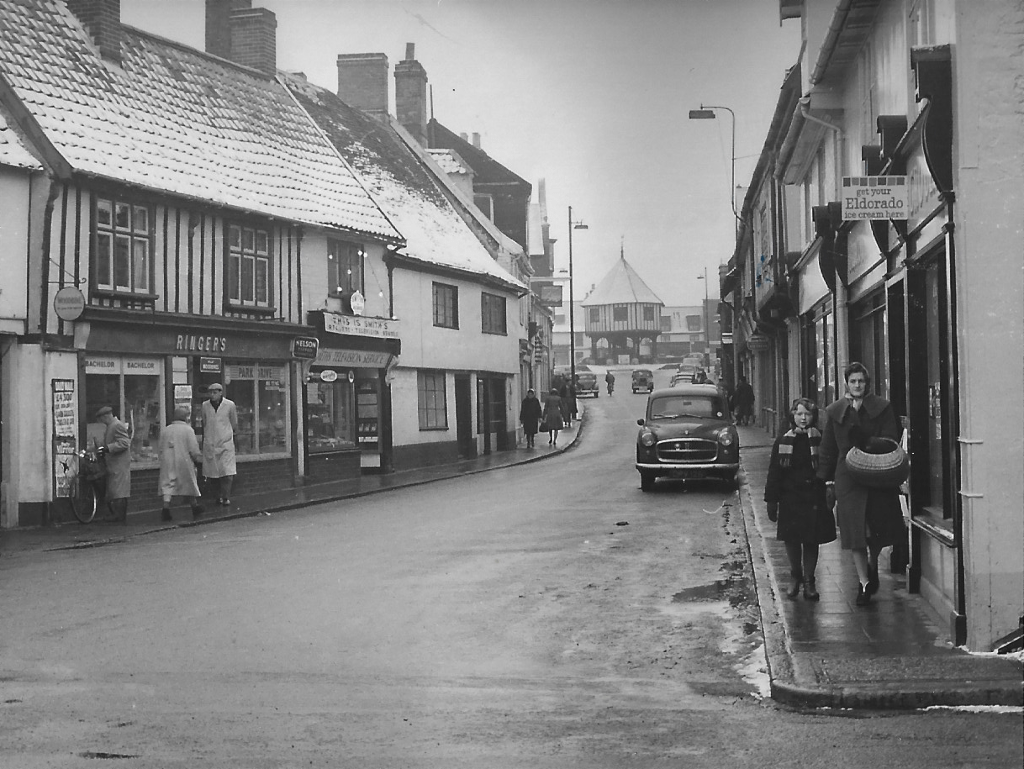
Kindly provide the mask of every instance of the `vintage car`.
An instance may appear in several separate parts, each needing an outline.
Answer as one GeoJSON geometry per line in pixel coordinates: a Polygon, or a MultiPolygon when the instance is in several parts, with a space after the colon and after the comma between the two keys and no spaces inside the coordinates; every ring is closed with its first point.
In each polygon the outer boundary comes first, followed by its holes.
{"type": "Polygon", "coordinates": [[[650,393],[654,390],[654,375],[652,371],[648,369],[633,369],[631,377],[631,387],[633,394],[642,391],[650,393]]]}
{"type": "Polygon", "coordinates": [[[739,465],[739,441],[736,429],[729,419],[729,411],[721,392],[713,385],[679,384],[673,387],[655,390],[649,395],[645,418],[637,420],[640,426],[636,446],[636,468],[640,474],[642,491],[653,490],[656,478],[664,477],[688,480],[699,479],[719,479],[736,488],[739,465]]]}
{"type": "MultiPolygon", "coordinates": [[[[597,376],[586,364],[577,364],[575,371],[578,378],[576,391],[577,397],[588,396],[599,397],[599,384],[597,376]]],[[[553,385],[560,389],[562,383],[569,380],[571,371],[570,366],[562,365],[554,368],[553,385]]]]}
{"type": "Polygon", "coordinates": [[[671,377],[671,385],[676,386],[680,384],[690,384],[699,367],[691,363],[682,363],[677,368],[677,372],[671,377]]]}

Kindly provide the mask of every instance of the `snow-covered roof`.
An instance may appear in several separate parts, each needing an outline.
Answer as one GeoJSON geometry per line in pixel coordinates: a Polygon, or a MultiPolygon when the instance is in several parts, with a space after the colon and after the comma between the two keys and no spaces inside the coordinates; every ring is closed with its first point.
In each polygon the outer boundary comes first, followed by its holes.
{"type": "Polygon", "coordinates": [[[622,255],[613,267],[586,298],[582,304],[586,307],[599,305],[620,304],[630,304],[635,303],[664,305],[657,296],[644,282],[622,255]]]}
{"type": "Polygon", "coordinates": [[[402,238],[341,158],[295,103],[281,83],[258,72],[126,26],[121,26],[121,64],[104,61],[82,25],[60,0],[23,0],[0,3],[0,71],[72,171],[297,222],[355,231],[388,241],[400,242],[402,238]]]}
{"type": "Polygon", "coordinates": [[[41,164],[30,152],[17,134],[11,127],[3,112],[0,112],[0,164],[29,169],[38,170],[42,168],[41,164]]]}
{"type": "Polygon", "coordinates": [[[440,149],[428,148],[427,151],[431,156],[446,173],[451,174],[467,174],[471,171],[463,162],[456,152],[450,149],[440,149]]]}
{"type": "Polygon", "coordinates": [[[324,132],[347,162],[355,169],[388,216],[407,239],[402,256],[430,265],[457,270],[484,277],[511,290],[524,291],[526,287],[493,259],[488,251],[455,209],[439,186],[439,181],[407,146],[393,128],[347,105],[332,92],[310,83],[300,76],[282,74],[282,81],[291,89],[297,100],[324,132]]]}

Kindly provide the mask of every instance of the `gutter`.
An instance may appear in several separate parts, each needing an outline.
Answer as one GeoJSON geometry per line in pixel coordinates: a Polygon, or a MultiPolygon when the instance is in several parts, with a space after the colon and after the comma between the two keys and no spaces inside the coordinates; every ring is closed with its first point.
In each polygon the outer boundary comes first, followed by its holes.
{"type": "Polygon", "coordinates": [[[809,78],[809,82],[813,85],[820,83],[823,79],[833,56],[838,46],[839,37],[845,25],[854,0],[841,0],[835,10],[814,68],[809,78]]]}

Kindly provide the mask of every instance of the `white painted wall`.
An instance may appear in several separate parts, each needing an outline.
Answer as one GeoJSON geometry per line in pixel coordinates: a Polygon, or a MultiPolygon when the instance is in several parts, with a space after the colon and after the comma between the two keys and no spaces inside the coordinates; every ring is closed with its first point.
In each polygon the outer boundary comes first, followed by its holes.
{"type": "Polygon", "coordinates": [[[27,278],[28,274],[27,253],[29,226],[29,204],[30,194],[29,175],[22,170],[0,166],[0,198],[3,202],[0,212],[0,272],[4,276],[0,287],[0,330],[15,333],[24,333],[24,323],[27,313],[27,278]]]}

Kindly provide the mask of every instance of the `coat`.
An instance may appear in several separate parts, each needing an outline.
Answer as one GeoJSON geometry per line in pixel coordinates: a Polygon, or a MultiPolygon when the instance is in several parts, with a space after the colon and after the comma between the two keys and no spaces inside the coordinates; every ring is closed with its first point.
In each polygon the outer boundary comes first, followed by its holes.
{"type": "Polygon", "coordinates": [[[159,445],[160,472],[158,486],[161,494],[167,496],[180,496],[195,497],[200,496],[195,465],[203,459],[196,436],[191,426],[183,421],[176,421],[161,430],[159,445]]]}
{"type": "Polygon", "coordinates": [[[544,430],[563,429],[563,405],[561,397],[557,395],[551,394],[545,400],[543,412],[544,430]]]}
{"type": "Polygon", "coordinates": [[[127,425],[116,418],[106,427],[103,444],[107,451],[105,459],[107,472],[106,479],[106,497],[108,501],[128,498],[131,494],[130,472],[131,456],[131,438],[127,425]]]}
{"type": "Polygon", "coordinates": [[[236,475],[234,435],[238,425],[236,408],[234,402],[223,397],[216,411],[209,400],[203,402],[201,410],[203,421],[203,443],[202,447],[203,463],[203,475],[211,479],[236,475]]]}
{"type": "Polygon", "coordinates": [[[764,495],[765,503],[778,505],[777,535],[780,540],[791,543],[823,544],[836,540],[835,523],[831,512],[826,506],[824,482],[818,478],[812,459],[808,436],[798,432],[793,441],[792,459],[789,467],[782,467],[780,460],[780,448],[782,437],[776,440],[771,455],[764,495]]]}
{"type": "Polygon", "coordinates": [[[538,431],[538,424],[542,417],[542,408],[539,400],[534,396],[527,396],[522,401],[519,419],[523,425],[525,434],[530,436],[535,435],[538,431]]]}
{"type": "Polygon", "coordinates": [[[863,549],[871,545],[876,548],[897,544],[905,538],[898,488],[878,489],[863,486],[853,479],[846,466],[845,457],[855,443],[850,431],[858,432],[865,437],[886,437],[898,441],[901,436],[901,429],[891,405],[888,401],[872,394],[867,394],[859,411],[853,408],[850,399],[843,398],[830,405],[825,411],[818,475],[822,480],[835,480],[836,513],[842,549],[863,549]]]}

